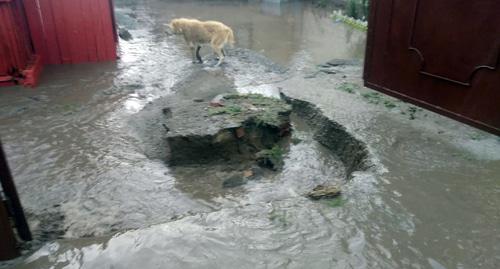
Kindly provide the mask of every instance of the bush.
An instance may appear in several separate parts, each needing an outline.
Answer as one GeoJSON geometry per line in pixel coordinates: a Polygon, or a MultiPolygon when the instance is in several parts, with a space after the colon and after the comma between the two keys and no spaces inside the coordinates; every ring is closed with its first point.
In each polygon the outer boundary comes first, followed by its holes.
{"type": "Polygon", "coordinates": [[[350,17],[357,19],[359,19],[359,17],[357,9],[358,9],[357,6],[356,0],[349,0],[347,7],[347,9],[346,14],[350,17]]]}
{"type": "Polygon", "coordinates": [[[369,0],[348,0],[345,12],[347,16],[359,20],[359,19],[364,20],[366,20],[369,14],[369,0]]]}

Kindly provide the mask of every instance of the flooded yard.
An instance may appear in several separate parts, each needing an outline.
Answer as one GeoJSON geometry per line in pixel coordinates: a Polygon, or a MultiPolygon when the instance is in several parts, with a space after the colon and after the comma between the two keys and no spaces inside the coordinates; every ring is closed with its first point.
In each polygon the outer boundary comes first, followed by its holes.
{"type": "Polygon", "coordinates": [[[209,268],[500,268],[500,142],[498,138],[390,98],[385,99],[360,86],[366,34],[341,23],[334,22],[327,13],[306,2],[293,1],[281,4],[263,3],[259,1],[120,1],[115,3],[117,24],[131,33],[133,39],[119,43],[120,59],[115,63],[50,66],[44,70],[40,85],[34,89],[11,87],[0,89],[0,134],[35,241],[23,245],[24,256],[10,263],[0,263],[1,268],[209,268]],[[293,98],[292,141],[283,157],[283,166],[280,171],[264,173],[260,178],[232,188],[224,188],[223,181],[241,167],[226,165],[171,167],[164,159],[164,130],[156,118],[164,103],[175,102],[208,101],[223,93],[257,93],[272,97],[293,98]],[[227,50],[226,63],[217,69],[209,48],[202,48],[203,65],[191,63],[189,50],[182,37],[166,34],[166,24],[175,17],[221,20],[234,29],[237,48],[227,50]],[[305,194],[319,184],[336,184],[342,186],[342,195],[332,200],[311,201],[305,194]],[[317,66],[333,59],[345,59],[353,63],[325,68],[317,66]]]}

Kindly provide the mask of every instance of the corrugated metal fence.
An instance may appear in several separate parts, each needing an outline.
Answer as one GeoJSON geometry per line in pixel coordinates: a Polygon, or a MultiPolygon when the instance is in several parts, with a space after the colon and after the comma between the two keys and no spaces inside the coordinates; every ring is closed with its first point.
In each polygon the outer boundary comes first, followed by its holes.
{"type": "Polygon", "coordinates": [[[117,56],[116,47],[117,39],[113,13],[113,0],[0,0],[0,84],[11,81],[34,85],[42,64],[61,64],[106,61],[115,60],[117,56]]]}
{"type": "Polygon", "coordinates": [[[6,0],[0,0],[0,82],[10,81],[12,77],[20,74],[22,70],[26,69],[28,65],[33,59],[33,50],[29,36],[29,33],[25,18],[24,10],[20,1],[6,0]]]}
{"type": "Polygon", "coordinates": [[[45,64],[56,64],[90,62],[105,61],[116,59],[116,43],[115,28],[113,18],[113,3],[109,0],[24,0],[24,3],[35,47],[35,51],[41,55],[45,64]],[[42,33],[42,36],[37,36],[38,33],[42,33]]]}

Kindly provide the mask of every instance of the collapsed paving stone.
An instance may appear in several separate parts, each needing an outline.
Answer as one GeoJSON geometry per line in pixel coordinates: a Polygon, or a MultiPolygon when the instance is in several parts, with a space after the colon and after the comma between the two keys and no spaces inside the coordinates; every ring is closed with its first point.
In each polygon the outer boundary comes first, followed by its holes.
{"type": "Polygon", "coordinates": [[[330,186],[318,185],[311,191],[307,194],[308,197],[313,200],[328,199],[334,198],[340,195],[342,190],[338,187],[333,185],[330,186]]]}
{"type": "MultiPolygon", "coordinates": [[[[280,99],[270,98],[255,94],[245,95],[228,94],[223,96],[223,100],[218,100],[223,106],[212,106],[207,102],[193,102],[177,104],[167,110],[172,112],[165,120],[168,132],[166,137],[170,151],[168,161],[170,165],[204,164],[222,161],[226,163],[248,161],[254,161],[262,155],[266,150],[275,151],[279,145],[290,132],[290,115],[292,110],[290,105],[280,99]]],[[[277,165],[273,164],[270,168],[276,169],[277,165]]],[[[277,164],[277,160],[272,160],[277,164]]]]}

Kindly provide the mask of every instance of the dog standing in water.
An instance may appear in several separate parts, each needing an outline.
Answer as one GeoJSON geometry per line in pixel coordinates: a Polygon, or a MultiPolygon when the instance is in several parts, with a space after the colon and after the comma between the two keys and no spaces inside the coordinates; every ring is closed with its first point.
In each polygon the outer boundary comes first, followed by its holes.
{"type": "Polygon", "coordinates": [[[182,34],[185,40],[189,46],[193,57],[193,64],[197,60],[201,63],[203,62],[199,52],[201,48],[201,44],[210,44],[214,53],[218,56],[218,63],[214,66],[219,66],[223,61],[225,54],[223,48],[225,44],[229,44],[232,47],[235,41],[233,32],[231,28],[220,22],[214,21],[200,21],[195,19],[179,18],[177,19],[173,19],[168,25],[174,34],[182,34]]]}

